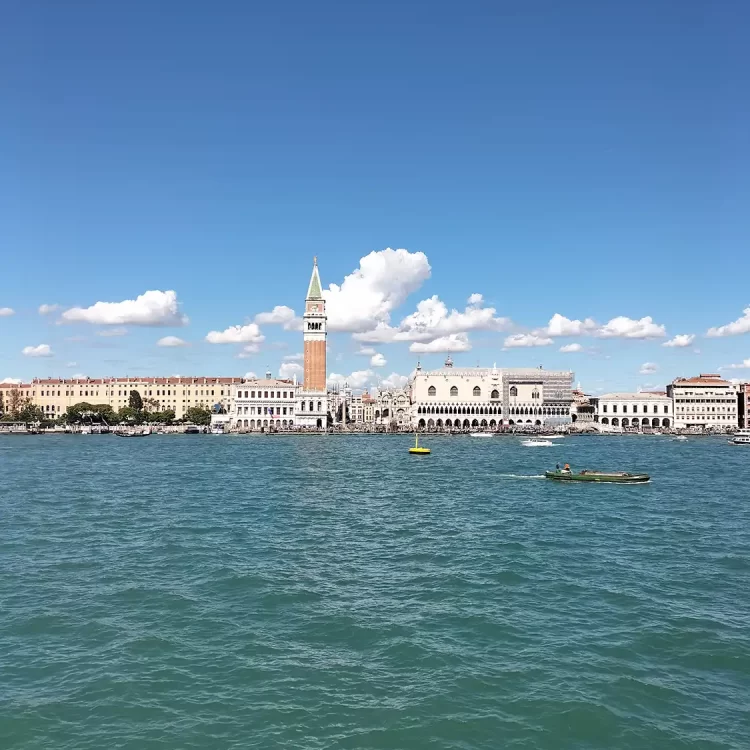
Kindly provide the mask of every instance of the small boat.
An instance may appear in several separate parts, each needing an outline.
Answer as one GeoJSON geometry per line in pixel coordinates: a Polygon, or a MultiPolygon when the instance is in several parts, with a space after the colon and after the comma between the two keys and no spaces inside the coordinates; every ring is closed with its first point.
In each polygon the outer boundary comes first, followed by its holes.
{"type": "Polygon", "coordinates": [[[420,447],[418,443],[418,435],[419,434],[415,433],[415,444],[413,448],[409,448],[409,453],[413,455],[426,455],[431,453],[431,450],[428,448],[420,447]]]}
{"type": "Polygon", "coordinates": [[[734,445],[750,445],[750,428],[743,428],[737,431],[728,442],[734,445]]]}
{"type": "Polygon", "coordinates": [[[687,441],[688,439],[686,436],[682,435],[678,435],[673,438],[676,441],[687,441]]]}
{"type": "Polygon", "coordinates": [[[113,434],[120,437],[144,437],[150,435],[150,429],[137,431],[133,430],[127,431],[117,431],[113,434]]]}
{"type": "Polygon", "coordinates": [[[548,440],[534,439],[529,439],[527,440],[523,440],[521,444],[526,447],[550,447],[555,444],[548,440]]]}
{"type": "Polygon", "coordinates": [[[211,434],[224,434],[224,430],[222,425],[215,425],[211,427],[211,434]]]}
{"type": "Polygon", "coordinates": [[[624,472],[603,472],[583,470],[579,472],[575,473],[569,470],[556,470],[554,471],[545,471],[545,477],[549,479],[560,481],[588,482],[599,483],[625,483],[632,484],[649,482],[651,477],[647,474],[636,474],[624,472]]]}
{"type": "Polygon", "coordinates": [[[199,434],[200,430],[198,426],[194,425],[187,425],[184,430],[184,434],[199,434]]]}
{"type": "Polygon", "coordinates": [[[537,436],[541,440],[548,440],[561,439],[565,437],[565,434],[542,434],[537,436]]]}
{"type": "Polygon", "coordinates": [[[493,436],[492,433],[488,432],[473,432],[469,433],[470,437],[481,438],[490,438],[493,436]]]}

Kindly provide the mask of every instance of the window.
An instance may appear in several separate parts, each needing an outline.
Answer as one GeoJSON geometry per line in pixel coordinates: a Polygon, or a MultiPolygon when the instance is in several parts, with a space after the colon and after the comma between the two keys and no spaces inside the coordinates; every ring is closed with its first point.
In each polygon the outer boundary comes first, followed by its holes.
{"type": "Polygon", "coordinates": [[[616,404],[613,404],[613,413],[617,413],[618,408],[616,404]]]}
{"type": "Polygon", "coordinates": [[[638,411],[638,407],[635,403],[633,406],[633,413],[637,413],[638,411]]]}
{"type": "Polygon", "coordinates": [[[491,399],[499,399],[499,393],[497,389],[496,389],[491,392],[491,399]]]}
{"type": "Polygon", "coordinates": [[[474,397],[478,397],[481,396],[481,391],[480,387],[476,386],[475,386],[473,390],[473,395],[474,397]]]}
{"type": "Polygon", "coordinates": [[[532,394],[532,399],[539,399],[540,397],[539,391],[538,390],[534,390],[532,394]]]}
{"type": "Polygon", "coordinates": [[[435,386],[430,386],[428,389],[428,396],[430,396],[432,397],[436,396],[436,390],[435,386]]]}
{"type": "Polygon", "coordinates": [[[255,391],[252,391],[251,393],[251,397],[254,398],[256,397],[255,391]]]}
{"type": "Polygon", "coordinates": [[[623,407],[623,413],[627,413],[628,409],[627,404],[624,404],[623,407]]]}
{"type": "Polygon", "coordinates": [[[607,413],[608,408],[606,404],[604,404],[603,407],[603,412],[606,413],[607,413]]]}
{"type": "Polygon", "coordinates": [[[264,398],[268,398],[268,393],[266,390],[264,393],[264,398]]]}
{"type": "Polygon", "coordinates": [[[516,386],[512,386],[510,389],[510,396],[513,397],[517,397],[518,395],[518,390],[516,386]]]}

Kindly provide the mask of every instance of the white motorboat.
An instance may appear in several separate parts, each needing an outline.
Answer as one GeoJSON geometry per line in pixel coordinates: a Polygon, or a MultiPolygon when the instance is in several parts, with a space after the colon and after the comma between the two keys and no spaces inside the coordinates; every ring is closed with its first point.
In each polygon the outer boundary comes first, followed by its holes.
{"type": "Polygon", "coordinates": [[[734,434],[732,439],[728,441],[730,444],[737,445],[750,445],[750,428],[741,428],[734,434]]]}
{"type": "Polygon", "coordinates": [[[472,437],[479,438],[485,438],[492,437],[492,433],[488,432],[472,432],[468,434],[472,437]]]}
{"type": "Polygon", "coordinates": [[[554,445],[553,441],[548,440],[532,439],[522,440],[522,445],[526,447],[550,447],[554,445]]]}
{"type": "Polygon", "coordinates": [[[224,430],[222,425],[215,425],[211,427],[211,434],[224,434],[224,430]]]}
{"type": "Polygon", "coordinates": [[[682,435],[678,435],[673,438],[676,441],[687,441],[688,439],[686,436],[682,435]]]}
{"type": "Polygon", "coordinates": [[[538,435],[538,439],[543,440],[548,440],[561,439],[565,437],[565,434],[542,434],[538,435]]]}

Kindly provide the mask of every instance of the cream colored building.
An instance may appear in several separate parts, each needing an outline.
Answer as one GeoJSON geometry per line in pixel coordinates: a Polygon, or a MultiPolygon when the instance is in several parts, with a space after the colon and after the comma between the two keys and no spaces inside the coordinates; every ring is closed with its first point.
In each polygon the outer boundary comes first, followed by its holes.
{"type": "Polygon", "coordinates": [[[664,392],[637,392],[635,393],[610,393],[592,399],[595,409],[595,421],[599,423],[603,431],[608,430],[619,431],[623,429],[649,430],[657,428],[669,428],[673,426],[674,420],[672,399],[664,392]]]}
{"type": "Polygon", "coordinates": [[[723,379],[717,374],[701,374],[697,377],[675,379],[667,388],[667,394],[673,399],[674,409],[674,422],[676,428],[729,429],[738,427],[738,388],[732,383],[723,379]]]}
{"type": "Polygon", "coordinates": [[[442,369],[425,371],[418,367],[412,383],[411,413],[413,426],[425,428],[454,428],[495,429],[501,425],[543,426],[571,423],[571,414],[573,373],[568,371],[550,371],[539,368],[454,368],[450,356],[442,369]]]}
{"type": "Polygon", "coordinates": [[[233,384],[231,390],[229,413],[229,426],[232,431],[285,430],[295,428],[295,411],[299,386],[291,380],[272,379],[268,372],[266,378],[243,381],[233,384]]]}
{"type": "Polygon", "coordinates": [[[376,425],[385,426],[395,426],[400,429],[411,427],[411,407],[410,392],[404,389],[390,389],[377,392],[375,397],[376,401],[374,415],[374,421],[376,425]]]}
{"type": "Polygon", "coordinates": [[[191,378],[187,377],[171,378],[130,378],[79,379],[34,379],[26,388],[32,403],[38,406],[52,419],[62,416],[69,406],[82,402],[100,405],[105,404],[111,406],[114,411],[129,405],[130,393],[134,390],[139,393],[147,411],[174,410],[176,419],[181,419],[189,407],[200,407],[210,409],[217,405],[226,410],[230,403],[230,390],[232,383],[239,382],[242,378],[191,378]]]}

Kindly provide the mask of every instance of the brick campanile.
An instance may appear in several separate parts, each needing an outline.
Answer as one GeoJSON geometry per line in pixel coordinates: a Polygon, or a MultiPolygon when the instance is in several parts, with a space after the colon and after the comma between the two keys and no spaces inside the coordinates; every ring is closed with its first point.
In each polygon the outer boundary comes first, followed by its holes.
{"type": "Polygon", "coordinates": [[[326,341],[327,335],[325,307],[317,264],[317,258],[314,258],[314,264],[306,299],[303,326],[304,378],[303,386],[304,390],[325,393],[327,372],[326,367],[326,341]]]}

